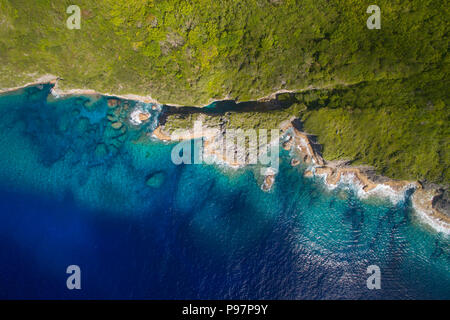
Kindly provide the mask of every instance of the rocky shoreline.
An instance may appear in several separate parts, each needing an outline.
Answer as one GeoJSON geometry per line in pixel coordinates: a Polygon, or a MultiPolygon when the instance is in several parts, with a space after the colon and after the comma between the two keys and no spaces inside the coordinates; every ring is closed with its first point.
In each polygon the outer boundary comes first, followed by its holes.
{"type": "Polygon", "coordinates": [[[117,98],[125,100],[131,100],[146,103],[161,104],[150,96],[143,96],[134,94],[116,95],[118,94],[105,93],[99,92],[95,90],[89,89],[74,89],[64,90],[59,88],[58,84],[62,79],[56,76],[52,75],[44,75],[35,81],[25,84],[21,86],[10,88],[0,88],[0,94],[11,92],[28,87],[33,86],[48,84],[53,84],[52,93],[56,97],[63,97],[75,95],[86,95],[90,96],[95,95],[99,95],[107,97],[117,98]]]}
{"type": "MultiPolygon", "coordinates": [[[[284,137],[283,148],[287,150],[293,150],[300,160],[294,157],[291,161],[291,166],[298,166],[302,160],[308,166],[303,176],[310,178],[315,176],[323,179],[328,188],[333,189],[342,183],[352,184],[356,189],[359,197],[366,198],[373,196],[387,198],[394,203],[405,198],[408,192],[412,192],[412,205],[420,218],[439,232],[450,234],[450,221],[449,204],[438,206],[446,201],[443,190],[438,186],[425,186],[417,181],[396,180],[377,175],[372,167],[356,166],[351,166],[345,161],[328,162],[323,159],[318,150],[321,146],[314,142],[311,136],[304,132],[299,131],[294,125],[292,119],[280,125],[284,137]]],[[[205,134],[200,137],[195,137],[191,129],[177,139],[173,139],[169,133],[165,132],[160,125],[153,133],[154,138],[164,141],[172,141],[187,140],[197,138],[204,138],[205,155],[220,157],[221,163],[234,168],[243,165],[212,152],[209,146],[214,143],[214,135],[208,134],[207,128],[204,129],[205,134]]],[[[263,176],[263,183],[260,188],[266,192],[271,190],[276,178],[276,172],[269,172],[263,176]]]]}
{"type": "MultiPolygon", "coordinates": [[[[450,235],[450,203],[447,191],[440,186],[423,184],[417,181],[400,181],[381,176],[375,174],[371,167],[357,167],[348,165],[346,161],[326,162],[319,153],[320,146],[314,142],[311,136],[295,127],[294,118],[281,124],[280,128],[284,136],[283,149],[288,150],[294,149],[298,155],[309,167],[304,173],[304,177],[321,177],[329,188],[335,188],[341,183],[350,183],[356,187],[359,196],[363,198],[374,195],[379,196],[386,196],[394,202],[405,197],[408,191],[412,192],[411,198],[413,207],[421,219],[438,231],[450,235]]],[[[62,90],[57,87],[59,78],[52,75],[46,75],[33,82],[20,87],[1,89],[0,93],[5,93],[36,85],[51,84],[55,85],[52,89],[52,94],[57,97],[61,97],[73,95],[100,95],[108,97],[156,104],[160,104],[149,96],[127,95],[116,95],[84,89],[62,90]]],[[[227,158],[213,152],[215,135],[207,130],[201,137],[195,137],[193,132],[189,131],[175,139],[159,125],[152,133],[153,138],[163,141],[175,141],[205,138],[205,153],[211,156],[220,157],[220,162],[231,167],[239,167],[243,165],[239,162],[229,161],[227,158]]],[[[262,187],[263,191],[270,191],[275,181],[276,173],[265,175],[262,187]]],[[[299,164],[298,159],[293,159],[290,165],[295,166],[299,164]]],[[[145,121],[143,114],[137,115],[145,121]]],[[[268,99],[273,95],[261,99],[268,99]]]]}
{"type": "Polygon", "coordinates": [[[312,140],[309,135],[296,129],[292,122],[282,125],[281,130],[288,136],[287,140],[292,142],[288,149],[289,144],[285,149],[289,150],[294,149],[301,158],[309,165],[308,169],[304,172],[304,176],[310,178],[315,176],[323,178],[325,184],[331,189],[335,188],[341,183],[346,183],[355,186],[358,194],[362,198],[366,198],[370,196],[378,196],[387,197],[394,202],[405,198],[408,191],[412,192],[411,200],[413,207],[421,219],[436,230],[446,234],[450,234],[450,203],[445,192],[440,186],[432,185],[425,185],[417,181],[394,180],[386,177],[377,175],[372,168],[351,166],[344,161],[332,162],[326,162],[317,150],[317,146],[312,140]]]}

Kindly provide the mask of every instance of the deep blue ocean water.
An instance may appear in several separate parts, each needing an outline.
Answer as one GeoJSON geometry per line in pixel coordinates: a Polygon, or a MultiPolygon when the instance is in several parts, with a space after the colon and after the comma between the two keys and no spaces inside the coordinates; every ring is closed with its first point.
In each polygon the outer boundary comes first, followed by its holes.
{"type": "Polygon", "coordinates": [[[104,97],[76,97],[55,99],[49,94],[50,86],[28,88],[0,96],[0,298],[55,298],[246,299],[375,299],[450,298],[450,242],[448,238],[432,230],[417,219],[408,199],[395,204],[383,199],[359,200],[351,189],[342,187],[328,192],[321,181],[304,178],[300,167],[290,167],[288,153],[282,150],[280,169],[273,189],[270,193],[261,192],[259,170],[251,167],[237,170],[205,165],[173,165],[170,156],[173,145],[152,140],[148,134],[156,126],[159,110],[152,111],[152,120],[137,128],[125,121],[136,103],[126,101],[121,107],[109,108],[104,97]],[[81,290],[68,290],[66,268],[74,264],[81,267],[81,290]],[[381,290],[369,290],[366,285],[368,265],[378,265],[381,270],[381,290]],[[121,129],[113,129],[110,122],[113,118],[124,123],[121,129]],[[145,181],[155,175],[159,183],[148,185],[145,181]]]}

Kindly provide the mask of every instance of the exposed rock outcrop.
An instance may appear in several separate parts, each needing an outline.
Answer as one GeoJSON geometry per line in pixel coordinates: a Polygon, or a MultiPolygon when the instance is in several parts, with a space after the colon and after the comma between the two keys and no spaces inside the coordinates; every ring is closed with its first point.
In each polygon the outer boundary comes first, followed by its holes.
{"type": "Polygon", "coordinates": [[[270,191],[275,181],[275,172],[270,168],[269,167],[266,171],[264,178],[264,181],[261,187],[262,190],[266,192],[270,191]]]}
{"type": "Polygon", "coordinates": [[[422,219],[427,222],[439,231],[448,232],[450,229],[450,214],[448,204],[448,200],[444,195],[444,190],[435,187],[427,188],[420,185],[416,190],[412,196],[412,203],[414,208],[419,214],[422,219]]]}
{"type": "Polygon", "coordinates": [[[357,187],[359,195],[363,197],[375,194],[382,194],[387,196],[394,200],[404,197],[407,191],[413,189],[412,202],[414,208],[423,219],[425,221],[439,231],[446,233],[450,233],[450,202],[446,196],[444,196],[444,191],[435,186],[427,188],[424,188],[419,182],[415,181],[394,180],[382,176],[376,175],[372,168],[366,167],[357,167],[351,166],[344,161],[340,162],[331,162],[327,163],[321,156],[316,145],[307,133],[301,132],[290,122],[283,125],[281,129],[286,135],[292,135],[293,146],[296,148],[300,155],[310,167],[305,171],[304,176],[307,177],[319,176],[324,178],[326,185],[332,188],[336,187],[340,183],[351,183],[357,187]]]}
{"type": "Polygon", "coordinates": [[[292,121],[281,124],[281,131],[289,136],[289,140],[298,150],[303,156],[303,160],[307,163],[311,163],[315,165],[324,165],[324,161],[318,152],[319,146],[313,142],[308,134],[301,132],[293,126],[292,121]]]}
{"type": "Polygon", "coordinates": [[[107,104],[109,108],[114,108],[118,106],[119,102],[119,100],[114,98],[111,98],[107,100],[107,104]]]}
{"type": "MultiPolygon", "coordinates": [[[[425,218],[424,220],[446,233],[450,233],[450,214],[443,212],[442,208],[449,207],[443,199],[442,193],[435,191],[425,190],[419,182],[394,180],[376,174],[371,167],[351,167],[347,161],[325,162],[320,153],[320,145],[314,142],[313,136],[299,130],[293,125],[293,119],[281,124],[280,128],[284,136],[283,148],[297,153],[302,160],[310,166],[304,173],[304,177],[322,176],[327,186],[333,188],[342,183],[350,183],[356,187],[360,196],[365,197],[372,195],[382,195],[387,196],[392,200],[403,199],[408,190],[415,190],[412,199],[414,208],[425,218]]],[[[218,136],[224,133],[220,130],[204,127],[199,137],[193,129],[174,137],[164,132],[160,126],[153,133],[153,136],[163,141],[186,140],[200,138],[204,138],[204,155],[213,156],[232,167],[238,167],[245,164],[245,159],[229,159],[220,149],[220,140],[218,136]]],[[[271,190],[275,180],[275,174],[266,173],[264,177],[264,182],[261,187],[265,192],[271,190]]],[[[296,166],[301,162],[294,157],[291,161],[291,166],[296,166]]]]}
{"type": "Polygon", "coordinates": [[[293,158],[290,163],[292,167],[293,166],[294,168],[294,166],[298,166],[300,164],[300,160],[293,158]]]}
{"type": "Polygon", "coordinates": [[[150,113],[146,112],[141,112],[143,113],[139,113],[138,117],[141,122],[143,122],[147,121],[150,117],[150,113]]]}
{"type": "Polygon", "coordinates": [[[152,132],[152,136],[160,140],[165,141],[172,141],[171,136],[162,129],[161,126],[159,126],[152,132]]]}

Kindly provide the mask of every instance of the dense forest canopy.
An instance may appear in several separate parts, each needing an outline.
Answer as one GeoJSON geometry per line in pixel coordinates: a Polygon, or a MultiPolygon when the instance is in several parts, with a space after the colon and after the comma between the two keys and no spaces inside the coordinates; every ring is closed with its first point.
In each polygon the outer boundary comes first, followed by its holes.
{"type": "Polygon", "coordinates": [[[67,88],[85,87],[107,92],[150,94],[159,101],[190,105],[206,104],[210,99],[228,97],[248,100],[264,96],[280,89],[298,90],[309,87],[321,87],[339,84],[352,84],[364,81],[404,78],[433,68],[442,69],[448,62],[448,6],[440,0],[410,1],[380,0],[382,29],[370,30],[366,27],[368,1],[354,0],[337,1],[319,0],[223,0],[219,1],[203,0],[188,1],[184,0],[66,0],[62,1],[44,0],[0,0],[0,31],[1,87],[16,85],[18,78],[32,79],[32,75],[49,73],[64,77],[67,88]],[[81,10],[81,30],[69,30],[66,26],[67,6],[77,4],[81,10]]]}

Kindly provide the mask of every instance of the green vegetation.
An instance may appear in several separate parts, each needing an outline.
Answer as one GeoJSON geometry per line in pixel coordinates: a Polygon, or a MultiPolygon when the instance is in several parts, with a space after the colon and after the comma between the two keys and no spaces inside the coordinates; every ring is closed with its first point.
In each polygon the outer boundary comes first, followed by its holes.
{"type": "Polygon", "coordinates": [[[302,116],[306,132],[318,134],[318,141],[323,145],[323,155],[326,160],[345,159],[354,160],[354,164],[368,164],[374,166],[380,174],[398,179],[423,180],[450,185],[450,114],[448,90],[448,80],[444,79],[427,83],[427,87],[422,88],[417,86],[415,77],[405,82],[392,80],[366,83],[346,88],[315,93],[315,100],[310,101],[310,108],[302,116]]]}
{"type": "MultiPolygon", "coordinates": [[[[298,91],[290,108],[267,112],[230,112],[225,115],[205,118],[215,126],[226,121],[229,128],[271,128],[294,115],[304,120],[305,130],[318,135],[326,159],[352,159],[357,163],[373,165],[383,174],[396,178],[419,179],[449,184],[449,70],[448,5],[440,0],[379,0],[375,3],[381,8],[381,30],[367,30],[366,23],[368,2],[359,0],[330,1],[326,0],[224,0],[220,1],[204,0],[59,0],[0,0],[0,88],[14,87],[32,81],[45,74],[54,74],[65,79],[59,84],[63,88],[87,88],[109,93],[150,95],[161,102],[183,105],[205,105],[212,99],[235,98],[243,101],[256,99],[282,89],[298,91]],[[66,29],[66,7],[77,4],[82,10],[81,30],[66,29]]],[[[166,126],[169,130],[190,125],[199,114],[169,116],[166,126]]]]}
{"type": "Polygon", "coordinates": [[[172,134],[175,130],[180,129],[190,129],[194,127],[194,121],[201,121],[203,126],[208,127],[215,128],[219,128],[221,124],[222,117],[216,116],[206,116],[200,113],[192,113],[190,114],[172,114],[168,116],[165,122],[164,127],[164,131],[169,134],[172,134]]]}
{"type": "Polygon", "coordinates": [[[240,129],[244,131],[251,129],[266,129],[268,138],[270,139],[271,135],[270,129],[277,129],[280,127],[281,123],[289,120],[294,116],[299,116],[301,112],[306,110],[306,105],[297,103],[292,103],[289,107],[270,111],[226,112],[220,115],[213,115],[202,113],[191,113],[171,114],[167,116],[164,125],[164,131],[169,134],[173,133],[177,129],[190,129],[194,127],[194,121],[200,121],[204,127],[215,128],[222,128],[228,130],[236,130],[240,129]]]}
{"type": "Polygon", "coordinates": [[[270,130],[279,128],[281,123],[290,119],[294,116],[298,116],[302,111],[306,110],[306,106],[303,104],[294,103],[288,108],[270,111],[260,112],[229,113],[227,118],[228,120],[227,124],[227,128],[247,130],[250,129],[256,129],[258,128],[270,130]]]}
{"type": "Polygon", "coordinates": [[[208,116],[199,113],[183,115],[176,114],[168,116],[165,129],[171,131],[177,128],[191,128],[195,120],[201,120],[206,126],[219,127],[221,123],[225,123],[227,129],[240,129],[277,128],[284,121],[294,116],[302,120],[304,126],[303,130],[318,136],[318,141],[323,147],[323,155],[326,160],[349,159],[354,163],[374,166],[380,174],[398,179],[417,180],[446,184],[450,184],[450,121],[449,94],[446,88],[449,80],[443,79],[430,80],[425,87],[420,87],[420,80],[424,80],[425,74],[418,77],[413,77],[405,81],[391,80],[362,83],[357,85],[326,90],[313,90],[296,94],[294,103],[289,107],[268,112],[228,112],[220,116],[208,116]]]}
{"type": "Polygon", "coordinates": [[[380,0],[376,2],[382,11],[382,30],[367,30],[366,23],[368,2],[359,0],[332,1],[324,0],[224,0],[220,1],[204,0],[76,0],[0,0],[0,87],[12,87],[34,79],[39,75],[50,73],[64,78],[63,87],[96,89],[102,92],[149,94],[161,102],[188,105],[206,104],[210,99],[228,96],[244,101],[261,97],[281,89],[298,90],[309,86],[320,87],[384,79],[404,78],[448,63],[448,6],[440,0],[416,0],[407,2],[399,0],[380,0]],[[82,9],[81,30],[66,29],[67,7],[75,3],[82,9]]]}

